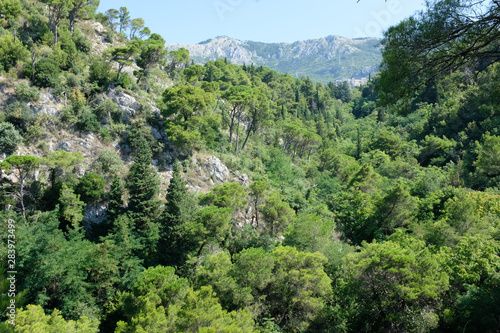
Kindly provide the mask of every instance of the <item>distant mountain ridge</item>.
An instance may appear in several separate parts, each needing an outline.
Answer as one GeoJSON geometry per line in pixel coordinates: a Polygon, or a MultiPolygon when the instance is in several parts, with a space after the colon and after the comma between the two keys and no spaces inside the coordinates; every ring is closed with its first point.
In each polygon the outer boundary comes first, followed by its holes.
{"type": "Polygon", "coordinates": [[[314,81],[325,83],[330,81],[347,80],[365,80],[372,74],[378,72],[380,62],[382,58],[381,53],[380,39],[374,38],[363,38],[353,39],[331,35],[323,38],[312,39],[290,43],[268,43],[249,41],[243,41],[224,36],[214,38],[195,44],[174,44],[166,46],[169,51],[176,50],[183,47],[189,50],[191,58],[197,63],[203,63],[221,58],[225,58],[235,64],[250,64],[266,66],[283,73],[287,72],[295,77],[308,76],[314,81]]]}

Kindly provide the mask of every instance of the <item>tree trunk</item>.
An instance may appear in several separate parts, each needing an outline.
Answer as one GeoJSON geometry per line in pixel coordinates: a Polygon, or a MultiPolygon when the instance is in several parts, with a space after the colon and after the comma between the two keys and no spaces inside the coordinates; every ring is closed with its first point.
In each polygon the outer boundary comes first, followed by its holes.
{"type": "Polygon", "coordinates": [[[237,131],[236,140],[236,144],[235,151],[236,155],[238,155],[238,151],[239,139],[239,133],[240,123],[240,119],[238,116],[237,131]]]}
{"type": "Polygon", "coordinates": [[[58,42],[58,24],[54,24],[54,44],[57,44],[58,42]]]}
{"type": "Polygon", "coordinates": [[[24,178],[21,174],[21,171],[19,177],[20,186],[20,190],[19,194],[20,198],[20,202],[22,210],[23,217],[26,218],[26,211],[24,203],[24,178]]]}
{"type": "Polygon", "coordinates": [[[31,80],[33,83],[35,76],[35,66],[36,52],[34,48],[32,51],[32,73],[31,80]]]}
{"type": "Polygon", "coordinates": [[[243,144],[241,148],[241,150],[243,150],[246,144],[251,132],[253,126],[252,125],[251,123],[249,127],[250,128],[248,128],[246,137],[243,144]]]}
{"type": "Polygon", "coordinates": [[[149,87],[149,80],[150,70],[149,67],[146,71],[146,81],[145,88],[146,92],[148,91],[149,87]]]}

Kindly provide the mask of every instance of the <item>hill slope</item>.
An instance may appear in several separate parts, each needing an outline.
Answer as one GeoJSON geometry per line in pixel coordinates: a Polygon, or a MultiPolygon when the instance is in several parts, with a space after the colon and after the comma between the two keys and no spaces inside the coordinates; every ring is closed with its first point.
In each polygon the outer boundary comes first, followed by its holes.
{"type": "Polygon", "coordinates": [[[352,39],[331,35],[324,38],[299,41],[292,43],[267,43],[248,41],[242,41],[224,36],[219,37],[195,44],[173,44],[166,47],[170,51],[183,47],[189,50],[191,58],[197,63],[203,63],[221,58],[225,58],[235,64],[250,64],[266,66],[283,73],[287,72],[296,77],[308,76],[315,81],[325,83],[332,81],[348,79],[361,79],[368,78],[369,74],[378,71],[378,66],[381,60],[380,47],[380,40],[375,38],[352,39]]]}

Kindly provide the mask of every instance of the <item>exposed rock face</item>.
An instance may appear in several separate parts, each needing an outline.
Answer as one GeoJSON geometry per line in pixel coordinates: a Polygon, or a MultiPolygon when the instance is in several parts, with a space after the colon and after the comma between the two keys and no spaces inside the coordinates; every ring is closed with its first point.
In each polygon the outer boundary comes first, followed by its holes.
{"type": "Polygon", "coordinates": [[[229,171],[227,167],[216,157],[212,156],[210,156],[207,160],[205,164],[205,168],[211,176],[222,182],[226,181],[229,175],[229,171]]]}
{"type": "Polygon", "coordinates": [[[48,93],[40,93],[40,99],[35,103],[30,103],[28,104],[32,110],[36,114],[40,113],[58,117],[60,115],[58,107],[62,107],[60,103],[52,94],[48,93]]]}
{"type": "Polygon", "coordinates": [[[107,205],[97,203],[99,204],[91,204],[87,205],[84,209],[84,220],[88,223],[95,223],[97,224],[103,222],[107,217],[106,210],[107,212],[107,205]]]}
{"type": "Polygon", "coordinates": [[[248,175],[244,174],[243,174],[237,178],[239,183],[244,187],[248,187],[250,184],[248,175]]]}

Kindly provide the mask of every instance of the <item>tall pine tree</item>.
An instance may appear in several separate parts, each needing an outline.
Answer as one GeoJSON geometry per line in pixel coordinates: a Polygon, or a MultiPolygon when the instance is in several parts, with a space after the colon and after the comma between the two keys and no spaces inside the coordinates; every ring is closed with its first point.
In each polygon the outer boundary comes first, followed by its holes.
{"type": "Polygon", "coordinates": [[[167,202],[161,220],[161,228],[157,251],[157,257],[160,264],[174,266],[181,266],[187,258],[188,254],[194,245],[190,243],[190,238],[186,233],[186,223],[193,221],[197,210],[197,204],[194,196],[189,193],[186,187],[186,183],[181,177],[181,168],[178,163],[174,165],[172,178],[170,181],[166,197],[167,202]]]}
{"type": "Polygon", "coordinates": [[[145,255],[148,256],[152,254],[156,246],[159,236],[159,225],[157,221],[161,213],[161,202],[158,197],[159,195],[159,179],[156,170],[151,166],[152,156],[151,150],[146,139],[141,137],[138,144],[138,152],[129,173],[127,181],[127,188],[129,192],[128,211],[128,215],[133,221],[135,226],[134,228],[144,246],[145,255]]]}

